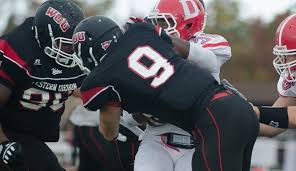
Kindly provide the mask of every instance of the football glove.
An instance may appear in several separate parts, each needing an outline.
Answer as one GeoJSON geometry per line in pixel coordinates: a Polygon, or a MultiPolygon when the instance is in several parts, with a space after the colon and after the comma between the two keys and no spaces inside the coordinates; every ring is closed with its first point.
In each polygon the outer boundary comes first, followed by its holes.
{"type": "Polygon", "coordinates": [[[138,17],[132,17],[134,16],[130,17],[128,18],[130,19],[128,19],[123,27],[126,32],[130,27],[132,24],[141,22],[145,22],[146,21],[142,18],[138,17]]]}
{"type": "Polygon", "coordinates": [[[3,163],[11,167],[20,165],[21,164],[24,162],[23,154],[21,144],[14,142],[6,141],[0,144],[0,156],[3,163]]]}
{"type": "Polygon", "coordinates": [[[146,21],[142,18],[138,17],[136,17],[133,16],[129,18],[127,22],[128,23],[132,24],[135,23],[141,22],[145,22],[146,21]]]}
{"type": "MultiPolygon", "coordinates": [[[[135,23],[143,22],[153,24],[149,22],[149,20],[143,18],[137,17],[130,17],[127,21],[125,25],[124,24],[124,28],[125,30],[129,29],[130,26],[135,23]]],[[[160,26],[156,25],[154,25],[155,30],[160,37],[167,42],[172,45],[172,41],[170,37],[160,26]]]]}

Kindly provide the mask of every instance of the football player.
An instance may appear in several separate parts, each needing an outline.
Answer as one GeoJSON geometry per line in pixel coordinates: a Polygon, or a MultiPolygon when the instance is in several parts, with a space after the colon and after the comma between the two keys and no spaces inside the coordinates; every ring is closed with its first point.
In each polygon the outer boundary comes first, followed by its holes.
{"type": "MultiPolygon", "coordinates": [[[[254,109],[259,119],[260,123],[260,130],[259,134],[262,136],[272,137],[277,135],[283,132],[288,128],[296,128],[296,105],[294,97],[296,96],[295,91],[295,83],[296,79],[295,75],[296,57],[296,47],[295,45],[296,41],[293,37],[296,33],[296,29],[295,25],[296,21],[296,14],[293,14],[284,19],[277,29],[275,36],[275,45],[273,49],[273,53],[277,56],[273,61],[274,67],[280,76],[278,82],[277,86],[280,97],[277,100],[272,106],[253,106],[254,109]]],[[[228,84],[228,87],[239,96],[243,99],[247,100],[243,95],[230,84],[228,84]]]]}
{"type": "MultiPolygon", "coordinates": [[[[174,46],[182,56],[184,58],[209,71],[216,79],[219,82],[220,67],[231,57],[231,49],[226,39],[219,35],[214,35],[203,33],[206,21],[205,7],[203,1],[194,0],[186,2],[187,1],[171,0],[160,0],[157,4],[152,12],[148,16],[146,20],[150,20],[153,24],[161,26],[165,30],[167,34],[171,35],[172,41],[174,46]]],[[[136,156],[135,165],[135,171],[156,170],[166,170],[162,167],[172,168],[168,170],[186,170],[191,171],[191,160],[194,150],[194,146],[186,147],[178,144],[172,145],[170,137],[176,137],[194,139],[191,134],[171,124],[161,124],[149,118],[149,120],[158,126],[148,125],[145,131],[145,135],[138,152],[136,156]],[[154,157],[155,153],[163,159],[160,160],[154,157]]]]}
{"type": "Polygon", "coordinates": [[[277,127],[287,128],[290,127],[295,128],[296,122],[294,108],[292,107],[288,110],[285,106],[296,106],[296,99],[295,101],[296,93],[296,88],[295,84],[296,78],[296,40],[294,35],[296,35],[296,14],[292,14],[283,20],[280,25],[279,25],[275,34],[275,45],[273,49],[273,54],[277,56],[273,61],[273,65],[276,70],[280,76],[277,85],[277,89],[279,93],[279,97],[273,105],[273,107],[278,107],[277,112],[271,109],[266,113],[261,111],[260,114],[261,121],[265,123],[260,125],[260,135],[265,136],[272,137],[282,133],[286,129],[274,128],[277,127]],[[264,118],[266,117],[273,117],[271,118],[264,118]],[[289,111],[289,117],[287,116],[289,111]]]}
{"type": "MultiPolygon", "coordinates": [[[[160,29],[148,23],[135,23],[123,34],[118,25],[109,18],[101,16],[94,16],[84,20],[75,28],[73,40],[75,52],[81,57],[86,66],[90,66],[91,73],[84,81],[81,88],[83,103],[86,108],[93,111],[100,109],[100,116],[99,131],[106,140],[113,141],[118,135],[119,122],[122,109],[131,112],[148,113],[162,121],[173,124],[188,132],[195,128],[198,134],[198,147],[193,156],[193,170],[249,170],[252,150],[258,131],[258,120],[251,106],[244,100],[228,91],[215,80],[209,72],[182,58],[173,48],[171,39],[160,29]]],[[[196,142],[190,142],[192,146],[196,142]]],[[[155,153],[155,158],[159,157],[155,153]]]]}
{"type": "Polygon", "coordinates": [[[56,142],[59,138],[59,124],[61,116],[64,110],[64,103],[68,96],[79,86],[86,75],[78,59],[73,55],[72,36],[75,27],[84,17],[82,9],[70,0],[49,0],[39,6],[34,17],[30,17],[12,31],[0,38],[0,110],[1,110],[0,119],[1,126],[0,133],[0,164],[3,170],[10,169],[21,171],[63,171],[55,155],[44,142],[56,142]]]}

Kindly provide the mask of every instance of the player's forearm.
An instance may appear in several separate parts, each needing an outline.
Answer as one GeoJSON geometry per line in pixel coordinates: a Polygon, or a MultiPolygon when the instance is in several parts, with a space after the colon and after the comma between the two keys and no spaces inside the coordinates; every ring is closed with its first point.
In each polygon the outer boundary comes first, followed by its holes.
{"type": "Polygon", "coordinates": [[[288,112],[289,124],[289,128],[296,128],[296,106],[289,106],[288,108],[288,112]]]}
{"type": "Polygon", "coordinates": [[[122,110],[120,107],[113,107],[107,106],[109,107],[106,107],[100,111],[100,117],[99,130],[106,140],[111,141],[117,137],[119,129],[119,125],[120,117],[122,110]]]}
{"type": "Polygon", "coordinates": [[[177,51],[181,56],[182,58],[187,59],[189,54],[190,47],[190,43],[189,42],[175,37],[171,37],[173,44],[173,45],[177,51]]]}

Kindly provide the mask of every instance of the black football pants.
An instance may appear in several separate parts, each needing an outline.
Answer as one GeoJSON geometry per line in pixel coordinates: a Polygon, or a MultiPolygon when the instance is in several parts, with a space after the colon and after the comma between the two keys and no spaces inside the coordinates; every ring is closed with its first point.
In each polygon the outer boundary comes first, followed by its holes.
{"type": "Polygon", "coordinates": [[[46,144],[37,138],[33,136],[11,132],[5,131],[6,135],[9,139],[11,141],[15,141],[21,144],[24,156],[24,165],[15,166],[14,168],[9,168],[4,165],[4,163],[0,163],[0,170],[3,171],[65,171],[65,169],[60,165],[56,156],[46,144]]]}
{"type": "Polygon", "coordinates": [[[135,155],[137,151],[139,144],[138,137],[122,126],[120,126],[120,133],[128,137],[126,142],[116,141],[106,141],[103,137],[99,132],[97,127],[90,127],[84,126],[82,127],[75,127],[75,138],[78,143],[77,144],[79,151],[79,158],[80,162],[79,167],[79,171],[133,171],[134,161],[135,155]]]}
{"type": "Polygon", "coordinates": [[[198,116],[196,124],[196,132],[198,139],[198,144],[195,153],[194,152],[192,163],[193,171],[249,171],[253,147],[259,131],[259,125],[258,120],[250,104],[241,98],[224,90],[213,96],[209,103],[198,116]]]}

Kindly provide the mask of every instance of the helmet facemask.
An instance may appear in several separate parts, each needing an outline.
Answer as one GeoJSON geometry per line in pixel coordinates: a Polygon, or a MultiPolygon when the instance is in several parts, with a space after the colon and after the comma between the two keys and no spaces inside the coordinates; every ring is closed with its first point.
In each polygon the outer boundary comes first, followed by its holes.
{"type": "Polygon", "coordinates": [[[74,52],[74,51],[72,43],[72,39],[67,38],[63,37],[56,37],[55,39],[54,34],[52,28],[50,24],[48,24],[48,29],[49,35],[51,42],[51,47],[49,46],[45,46],[44,51],[48,56],[54,59],[56,63],[64,67],[65,67],[69,68],[74,67],[78,64],[76,60],[73,60],[74,57],[75,59],[74,52]]]}
{"type": "Polygon", "coordinates": [[[172,14],[168,13],[159,13],[157,10],[149,14],[149,16],[147,16],[147,20],[148,19],[151,21],[153,25],[158,25],[163,28],[165,32],[169,35],[173,35],[179,38],[180,38],[180,34],[178,30],[176,29],[177,25],[177,21],[176,21],[174,16],[172,14]]]}
{"type": "Polygon", "coordinates": [[[287,58],[291,56],[291,55],[296,55],[296,49],[291,50],[287,50],[286,46],[280,46],[276,45],[273,49],[273,54],[277,56],[276,57],[273,61],[273,65],[275,69],[278,73],[279,75],[284,77],[287,82],[296,82],[296,56],[295,56],[295,60],[292,60],[287,62],[287,58]]]}

